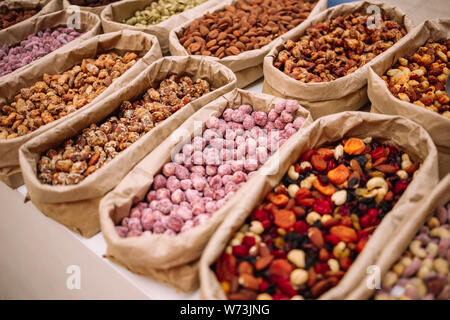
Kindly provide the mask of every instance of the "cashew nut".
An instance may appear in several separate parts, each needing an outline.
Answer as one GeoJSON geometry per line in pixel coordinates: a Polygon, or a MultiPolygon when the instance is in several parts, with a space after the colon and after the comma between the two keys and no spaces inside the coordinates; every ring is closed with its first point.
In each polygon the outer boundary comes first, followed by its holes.
{"type": "Polygon", "coordinates": [[[418,240],[413,240],[410,244],[409,248],[412,253],[416,256],[423,259],[424,258],[425,258],[427,254],[426,252],[422,247],[422,243],[418,240]]]}
{"type": "Polygon", "coordinates": [[[340,143],[334,150],[334,156],[337,161],[344,153],[344,148],[340,143]]]}
{"type": "Polygon", "coordinates": [[[402,156],[402,161],[401,165],[402,169],[405,169],[411,165],[412,165],[412,162],[411,162],[408,154],[404,153],[402,156]]]}
{"type": "Polygon", "coordinates": [[[288,189],[288,193],[291,198],[295,198],[295,196],[297,192],[300,188],[297,184],[293,184],[289,185],[288,189]]]}
{"type": "Polygon", "coordinates": [[[342,205],[346,202],[347,198],[347,191],[345,190],[341,190],[339,191],[334,193],[331,198],[335,205],[338,206],[342,205]]]}
{"type": "Polygon", "coordinates": [[[304,161],[300,163],[300,168],[303,170],[307,168],[312,168],[312,167],[311,163],[307,161],[304,161]]]}
{"type": "Polygon", "coordinates": [[[335,259],[330,259],[328,260],[328,264],[329,266],[331,271],[339,271],[340,269],[339,262],[335,259]]]}
{"type": "Polygon", "coordinates": [[[256,220],[251,222],[250,231],[254,232],[256,234],[261,234],[264,230],[264,228],[261,222],[256,220]]]}
{"type": "Polygon", "coordinates": [[[304,188],[311,189],[313,181],[317,178],[316,175],[312,174],[311,173],[308,177],[301,181],[300,186],[302,188],[304,188]]]}
{"type": "Polygon", "coordinates": [[[407,179],[408,177],[408,173],[406,171],[402,170],[398,170],[396,173],[399,177],[401,179],[407,179]]]}
{"type": "Polygon", "coordinates": [[[289,178],[291,178],[293,180],[298,180],[299,178],[299,173],[297,172],[296,171],[294,166],[292,164],[289,168],[288,173],[289,178]]]}
{"type": "Polygon", "coordinates": [[[388,191],[388,185],[386,181],[383,178],[379,177],[374,177],[369,180],[366,185],[368,192],[364,193],[364,197],[376,197],[376,199],[377,203],[381,202],[384,198],[388,191]]]}
{"type": "Polygon", "coordinates": [[[437,228],[435,228],[430,231],[430,236],[434,237],[438,237],[441,239],[450,238],[450,231],[441,227],[437,228]]]}
{"type": "Polygon", "coordinates": [[[309,225],[313,225],[315,221],[319,220],[321,219],[321,215],[318,213],[314,211],[311,211],[306,217],[306,221],[309,225]]]}

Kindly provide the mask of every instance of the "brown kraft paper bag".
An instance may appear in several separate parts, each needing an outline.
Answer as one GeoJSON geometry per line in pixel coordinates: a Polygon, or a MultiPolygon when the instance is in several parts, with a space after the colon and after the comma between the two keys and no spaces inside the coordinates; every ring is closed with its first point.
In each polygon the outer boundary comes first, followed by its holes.
{"type": "MultiPolygon", "coordinates": [[[[24,40],[29,36],[43,30],[60,26],[67,26],[67,23],[71,21],[71,14],[63,10],[43,15],[37,15],[20,23],[3,30],[0,30],[0,47],[7,44],[8,46],[17,44],[24,40]]],[[[96,16],[90,13],[84,12],[80,12],[80,29],[75,30],[82,33],[80,36],[63,46],[52,52],[22,67],[17,69],[10,73],[0,77],[0,85],[6,83],[19,76],[30,68],[35,66],[41,64],[44,58],[48,58],[53,59],[56,54],[64,50],[76,48],[81,42],[94,36],[101,32],[101,26],[100,19],[96,16]]]]}
{"type": "MultiPolygon", "coordinates": [[[[438,206],[443,205],[450,201],[450,174],[448,174],[432,191],[428,198],[423,202],[421,206],[410,212],[411,217],[403,222],[399,227],[398,230],[384,248],[377,256],[374,264],[380,268],[381,275],[381,279],[408,247],[410,243],[414,238],[419,230],[434,212],[438,206]]],[[[349,295],[347,298],[352,300],[361,299],[368,299],[376,292],[375,289],[369,289],[366,283],[368,279],[364,279],[349,295]]]]}
{"type": "MultiPolygon", "coordinates": [[[[205,246],[216,229],[228,214],[234,212],[234,207],[239,205],[243,198],[247,198],[254,186],[252,182],[248,182],[230,199],[205,223],[175,236],[157,234],[145,235],[140,237],[122,238],[116,233],[115,226],[123,217],[128,216],[131,206],[144,198],[153,181],[153,177],[159,173],[165,163],[171,160],[171,152],[184,142],[189,141],[198,130],[198,123],[203,124],[211,116],[220,117],[226,108],[236,108],[243,104],[251,104],[254,109],[268,112],[278,98],[260,93],[254,93],[237,89],[210,103],[195,114],[179,128],[179,132],[174,132],[169,138],[138,164],[122,181],[118,186],[103,199],[100,205],[100,219],[102,230],[107,245],[107,252],[105,256],[119,263],[135,273],[142,274],[171,285],[180,290],[189,291],[198,287],[198,261],[205,246]]],[[[313,120],[305,109],[301,107],[296,115],[303,116],[306,120],[299,132],[293,135],[289,141],[295,140],[313,120]]],[[[272,156],[277,157],[278,152],[272,156]]],[[[280,150],[285,150],[283,145],[280,150]]]]}
{"type": "MultiPolygon", "coordinates": [[[[31,200],[44,214],[86,237],[91,237],[100,231],[100,227],[98,215],[98,204],[102,197],[116,186],[138,162],[155,148],[187,119],[204,105],[235,88],[236,79],[231,70],[217,63],[190,57],[168,57],[157,60],[138,75],[135,80],[126,85],[116,93],[97,103],[93,107],[88,109],[30,141],[20,149],[20,163],[24,178],[31,200]],[[36,173],[36,166],[42,152],[58,145],[65,140],[73,136],[91,124],[99,122],[118,109],[123,101],[139,98],[148,88],[156,86],[169,75],[188,73],[197,78],[205,78],[217,89],[188,104],[147,133],[107,164],[76,185],[67,186],[59,185],[54,186],[41,183],[38,179],[36,173]]],[[[133,32],[125,30],[121,32],[133,32]]]]}
{"type": "MultiPolygon", "coordinates": [[[[279,164],[279,169],[273,176],[258,176],[253,182],[251,190],[246,195],[246,200],[233,207],[233,211],[226,219],[210,240],[200,261],[201,298],[206,299],[227,299],[214,273],[210,268],[216,261],[225,248],[229,240],[240,228],[256,206],[262,202],[266,194],[277,185],[291,164],[298,160],[301,154],[308,149],[317,148],[345,137],[372,137],[399,147],[410,155],[415,161],[419,160],[422,164],[418,173],[396,205],[384,218],[373,234],[363,250],[337,286],[323,294],[320,299],[344,299],[360,282],[365,275],[367,266],[373,264],[374,260],[403,220],[426,198],[429,190],[435,187],[438,182],[437,151],[428,133],[422,128],[413,122],[401,117],[395,116],[376,115],[364,112],[343,112],[318,119],[310,126],[296,139],[291,139],[286,142],[286,148],[280,153],[279,164]]],[[[266,165],[273,166],[273,157],[266,165]]]]}
{"type": "Polygon", "coordinates": [[[46,125],[26,135],[6,140],[0,140],[0,153],[3,155],[0,160],[0,179],[14,189],[23,184],[19,166],[18,150],[25,142],[45,132],[58,124],[92,106],[97,102],[109,96],[135,78],[139,73],[153,62],[162,57],[161,51],[156,37],[139,32],[125,31],[116,32],[97,36],[80,43],[76,50],[66,48],[49,57],[43,57],[40,63],[20,72],[17,76],[13,77],[7,82],[0,82],[0,106],[4,105],[9,101],[23,88],[31,86],[36,82],[42,80],[43,74],[59,74],[82,62],[83,58],[90,58],[102,53],[112,50],[121,53],[133,50],[140,58],[136,64],[115,81],[93,101],[69,115],[46,125]]]}
{"type": "Polygon", "coordinates": [[[132,17],[136,11],[141,10],[148,6],[155,1],[141,0],[125,0],[109,5],[100,13],[103,29],[105,33],[124,29],[143,31],[157,36],[164,54],[169,54],[169,33],[172,29],[189,20],[194,16],[201,15],[207,10],[216,6],[223,1],[217,0],[209,0],[193,8],[177,14],[157,24],[148,26],[144,28],[129,25],[120,22],[123,20],[132,17]]]}
{"type": "MultiPolygon", "coordinates": [[[[238,88],[243,88],[257,80],[263,76],[263,62],[264,58],[274,46],[278,43],[277,39],[262,48],[243,52],[235,56],[230,56],[220,59],[213,57],[207,57],[212,60],[218,61],[231,69],[237,75],[237,84],[238,88]]],[[[171,30],[169,38],[170,52],[173,55],[190,55],[179,41],[178,36],[188,26],[194,21],[202,17],[206,12],[203,12],[197,15],[192,15],[190,20],[183,24],[171,30]]],[[[307,19],[302,23],[280,37],[289,37],[295,34],[314,16],[325,10],[327,6],[327,0],[318,0],[314,8],[307,19]]],[[[222,9],[226,6],[237,2],[237,0],[225,0],[220,2],[220,4],[207,12],[214,12],[222,9]]]]}
{"type": "MultiPolygon", "coordinates": [[[[8,9],[32,9],[41,8],[35,16],[39,15],[43,15],[59,11],[64,9],[63,0],[5,0],[0,3],[0,11],[8,9]]],[[[29,20],[27,19],[16,24],[18,24],[29,20]]]]}
{"type": "Polygon", "coordinates": [[[371,112],[385,114],[400,115],[410,119],[416,122],[425,128],[430,134],[438,149],[440,176],[442,177],[450,172],[450,119],[437,113],[431,111],[408,102],[403,101],[397,98],[390,92],[381,76],[395,64],[399,58],[412,55],[421,46],[425,44],[428,40],[435,41],[450,39],[450,19],[428,20],[413,30],[409,36],[409,41],[393,52],[388,53],[384,60],[380,61],[369,68],[368,87],[368,95],[372,105],[371,112]]]}
{"type": "Polygon", "coordinates": [[[381,2],[363,1],[359,1],[340,5],[330,8],[311,19],[302,25],[292,34],[284,36],[273,48],[264,60],[264,79],[263,92],[290,99],[296,99],[311,112],[314,119],[330,114],[345,111],[357,110],[368,102],[367,91],[367,70],[369,66],[381,60],[384,60],[387,53],[394,51],[403,43],[408,42],[409,34],[405,35],[400,41],[383,53],[380,54],[367,64],[348,75],[330,82],[312,83],[303,83],[292,78],[273,66],[273,62],[283,44],[287,39],[296,40],[305,34],[306,30],[320,22],[339,16],[349,14],[353,12],[359,12],[366,13],[367,8],[372,5],[376,5],[392,19],[404,27],[408,33],[412,30],[413,26],[411,21],[400,9],[381,2]]]}

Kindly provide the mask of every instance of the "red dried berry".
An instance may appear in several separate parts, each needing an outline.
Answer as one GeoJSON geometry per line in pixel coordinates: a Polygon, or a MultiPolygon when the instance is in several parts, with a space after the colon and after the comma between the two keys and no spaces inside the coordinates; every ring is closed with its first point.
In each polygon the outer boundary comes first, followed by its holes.
{"type": "Polygon", "coordinates": [[[233,255],[237,257],[238,258],[242,258],[248,255],[249,251],[249,248],[244,245],[236,245],[238,246],[233,246],[232,249],[233,255]]]}
{"type": "Polygon", "coordinates": [[[255,210],[254,213],[254,218],[262,222],[269,219],[269,213],[263,210],[255,210]]]}
{"type": "Polygon", "coordinates": [[[289,279],[286,278],[281,276],[279,278],[278,276],[277,286],[280,290],[290,298],[296,295],[297,293],[296,291],[289,280],[289,279]]]}
{"type": "Polygon", "coordinates": [[[262,279],[259,286],[259,292],[265,292],[269,285],[269,284],[266,280],[262,279]]]}
{"type": "Polygon", "coordinates": [[[314,203],[313,208],[312,206],[313,211],[315,211],[323,215],[331,213],[331,210],[330,203],[326,200],[317,199],[314,203]]]}
{"type": "Polygon", "coordinates": [[[394,192],[395,194],[399,194],[403,192],[408,186],[409,184],[408,180],[404,179],[403,180],[399,180],[395,185],[394,188],[394,192]]]}
{"type": "Polygon", "coordinates": [[[339,207],[338,212],[341,216],[348,216],[350,215],[350,211],[348,207],[344,206],[340,206],[342,207],[339,207]]]}
{"type": "Polygon", "coordinates": [[[325,241],[329,243],[330,243],[335,246],[336,245],[340,242],[340,240],[337,236],[330,234],[329,234],[325,236],[325,241]]]}
{"type": "Polygon", "coordinates": [[[304,221],[297,221],[294,227],[294,232],[302,235],[306,235],[307,233],[308,228],[309,228],[308,224],[304,221]]]}
{"type": "Polygon", "coordinates": [[[280,250],[276,249],[278,250],[274,250],[270,253],[276,258],[280,258],[283,259],[287,257],[286,253],[284,251],[280,250]]]}
{"type": "Polygon", "coordinates": [[[370,153],[372,158],[372,161],[374,161],[378,159],[386,156],[385,151],[386,150],[382,147],[379,147],[375,149],[370,153]]]}
{"type": "Polygon", "coordinates": [[[244,236],[243,241],[242,239],[242,244],[248,247],[252,247],[255,243],[256,241],[254,237],[248,236],[244,236]]]}
{"type": "Polygon", "coordinates": [[[263,227],[265,228],[263,229],[267,229],[271,227],[271,222],[268,218],[267,220],[265,220],[261,222],[263,227]]]}
{"type": "Polygon", "coordinates": [[[318,274],[323,274],[331,269],[328,264],[328,263],[324,262],[319,264],[314,267],[314,271],[318,274]]]}
{"type": "Polygon", "coordinates": [[[289,300],[289,297],[281,293],[276,293],[272,296],[273,300],[289,300]]]}

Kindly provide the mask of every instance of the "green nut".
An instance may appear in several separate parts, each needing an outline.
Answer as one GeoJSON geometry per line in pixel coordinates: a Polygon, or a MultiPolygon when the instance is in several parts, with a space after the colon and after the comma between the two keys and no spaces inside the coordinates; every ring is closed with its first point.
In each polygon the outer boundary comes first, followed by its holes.
{"type": "Polygon", "coordinates": [[[133,25],[137,27],[144,27],[157,24],[169,18],[174,15],[185,11],[193,8],[207,1],[208,0],[158,0],[153,2],[148,6],[142,10],[136,11],[133,16],[123,20],[121,22],[129,25],[133,25]]]}

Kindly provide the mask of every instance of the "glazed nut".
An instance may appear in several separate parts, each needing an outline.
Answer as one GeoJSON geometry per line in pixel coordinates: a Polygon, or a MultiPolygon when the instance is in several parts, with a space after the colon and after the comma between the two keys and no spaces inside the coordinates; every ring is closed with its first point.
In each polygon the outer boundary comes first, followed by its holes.
{"type": "Polygon", "coordinates": [[[316,221],[321,219],[321,215],[318,213],[314,211],[311,211],[306,217],[306,221],[309,225],[313,225],[316,221]]]}
{"type": "Polygon", "coordinates": [[[302,250],[297,249],[293,249],[288,253],[287,257],[289,261],[299,268],[304,268],[305,266],[305,252],[302,250]]]}
{"type": "Polygon", "coordinates": [[[347,200],[347,191],[345,190],[341,190],[339,191],[334,193],[331,198],[334,203],[336,206],[340,206],[344,204],[347,200]]]}
{"type": "Polygon", "coordinates": [[[338,261],[335,259],[329,259],[327,262],[329,266],[331,271],[338,271],[340,270],[340,266],[338,261]]]}
{"type": "Polygon", "coordinates": [[[7,28],[15,24],[30,18],[36,14],[41,10],[40,5],[32,8],[16,8],[18,9],[12,8],[1,8],[0,13],[0,30],[7,28]]]}
{"type": "Polygon", "coordinates": [[[408,154],[403,154],[402,157],[402,161],[401,165],[402,169],[405,169],[412,165],[412,163],[410,159],[408,154]]]}
{"type": "Polygon", "coordinates": [[[295,198],[295,196],[297,192],[300,188],[297,184],[293,184],[289,185],[288,189],[288,193],[291,198],[295,198]]]}
{"type": "Polygon", "coordinates": [[[307,271],[303,269],[296,269],[292,271],[290,275],[290,279],[291,283],[295,286],[299,286],[305,284],[308,280],[308,276],[309,276],[307,271]]]}
{"type": "Polygon", "coordinates": [[[426,252],[422,247],[422,243],[418,240],[414,240],[410,243],[409,247],[410,251],[416,256],[423,259],[424,258],[427,256],[426,252]]]}
{"type": "Polygon", "coordinates": [[[345,242],[341,241],[333,248],[333,254],[337,259],[341,258],[343,253],[346,248],[346,246],[345,242]]]}
{"type": "Polygon", "coordinates": [[[408,173],[406,171],[402,170],[398,170],[396,173],[399,177],[401,179],[407,179],[408,177],[408,173]]]}
{"type": "Polygon", "coordinates": [[[292,164],[289,168],[288,172],[288,176],[293,180],[298,180],[299,178],[299,173],[295,171],[295,168],[292,164]]]}
{"type": "Polygon", "coordinates": [[[251,222],[249,231],[256,233],[254,234],[260,234],[264,232],[264,228],[261,222],[256,220],[255,220],[251,222]]]}

